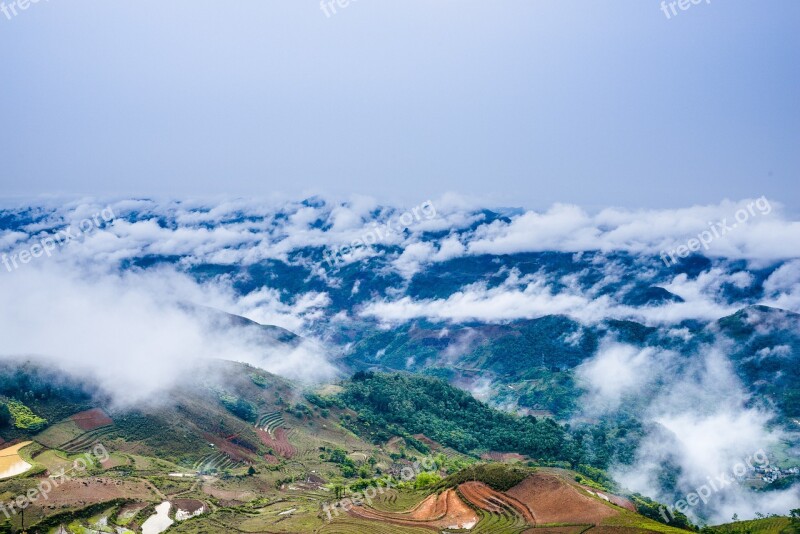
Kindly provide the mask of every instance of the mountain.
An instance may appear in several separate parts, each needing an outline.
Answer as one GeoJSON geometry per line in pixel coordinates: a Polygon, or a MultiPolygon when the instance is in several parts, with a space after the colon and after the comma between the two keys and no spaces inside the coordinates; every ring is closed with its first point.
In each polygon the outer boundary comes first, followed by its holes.
{"type": "MultiPolygon", "coordinates": [[[[57,383],[55,370],[30,362],[5,363],[0,369],[3,403],[17,403],[42,421],[36,428],[24,428],[15,417],[0,428],[9,445],[32,442],[21,449],[19,461],[28,463],[29,470],[0,482],[5,502],[32,489],[34,497],[25,508],[25,525],[40,533],[63,527],[70,532],[116,528],[120,532],[138,532],[146,522],[158,517],[160,503],[172,503],[164,522],[199,514],[189,521],[177,521],[169,532],[213,532],[233,530],[256,532],[381,532],[391,526],[393,532],[415,532],[418,528],[474,526],[476,532],[517,532],[548,523],[573,523],[604,530],[675,531],[636,514],[636,504],[591,479],[601,473],[582,466],[583,474],[534,466],[555,462],[570,466],[566,430],[551,421],[517,417],[497,411],[437,379],[402,375],[360,374],[343,383],[310,390],[247,365],[221,361],[200,368],[162,399],[154,399],[150,406],[118,407],[93,393],[93,385],[70,380],[57,383]],[[319,510],[347,496],[350,510],[333,514],[330,521],[319,510]],[[377,501],[366,499],[370,487],[382,489],[377,501]],[[73,464],[87,466],[60,477],[59,472],[73,464]],[[501,449],[505,455],[486,461],[493,449],[501,449]],[[514,468],[502,461],[521,461],[514,468]],[[403,512],[418,503],[415,512],[403,512]]],[[[9,518],[0,528],[20,528],[23,516],[9,507],[9,518]]]]}
{"type": "MultiPolygon", "coordinates": [[[[800,263],[786,255],[750,258],[754,237],[742,226],[742,241],[730,241],[729,258],[700,252],[669,261],[662,252],[685,238],[662,214],[607,211],[594,216],[564,205],[545,213],[464,208],[448,203],[416,213],[370,203],[334,203],[315,197],[274,207],[244,200],[221,205],[136,199],[112,202],[115,218],[32,265],[11,261],[23,250],[105,208],[80,204],[0,210],[1,252],[10,262],[0,287],[8,303],[0,317],[0,433],[10,460],[0,491],[9,500],[99,441],[113,451],[113,465],[97,469],[59,494],[27,509],[26,519],[35,522],[63,511],[119,524],[127,519],[135,532],[151,514],[155,523],[175,518],[175,510],[159,517],[154,507],[172,498],[183,515],[206,512],[173,530],[309,531],[340,528],[320,522],[320,505],[431,456],[437,468],[353,515],[341,529],[415,528],[404,515],[379,528],[376,514],[407,512],[419,503],[425,509],[459,511],[453,518],[502,522],[502,532],[543,526],[520,508],[493,512],[468,498],[469,482],[481,482],[500,494],[514,489],[468,478],[442,487],[439,479],[462,475],[481,462],[494,466],[516,461],[525,478],[546,472],[572,485],[580,496],[598,500],[571,482],[627,499],[641,516],[664,522],[659,502],[678,503],[708,480],[763,451],[769,465],[751,466],[729,489],[686,511],[697,524],[726,522],[732,514],[786,513],[797,496],[800,442],[798,400],[800,333],[797,312],[800,263]]],[[[574,491],[550,479],[536,482],[571,501],[574,491]]],[[[449,529],[444,517],[425,515],[426,529],[449,529]]],[[[591,521],[595,528],[611,527],[604,518],[591,521]]],[[[67,515],[51,520],[70,525],[67,515]]]]}

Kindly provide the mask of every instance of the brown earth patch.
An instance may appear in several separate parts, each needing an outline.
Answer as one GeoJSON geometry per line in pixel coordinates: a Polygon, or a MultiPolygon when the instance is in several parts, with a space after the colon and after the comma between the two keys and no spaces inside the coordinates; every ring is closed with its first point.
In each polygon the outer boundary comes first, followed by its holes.
{"type": "Polygon", "coordinates": [[[103,427],[108,426],[113,424],[113,420],[102,410],[98,408],[78,413],[70,417],[70,418],[80,429],[88,432],[103,427]]]}
{"type": "Polygon", "coordinates": [[[584,493],[578,487],[574,486],[555,474],[537,472],[528,477],[519,484],[505,493],[523,503],[533,512],[538,524],[557,523],[575,523],[598,524],[605,519],[619,514],[618,510],[584,493]]]}
{"type": "Polygon", "coordinates": [[[270,448],[278,455],[290,460],[297,452],[294,446],[288,441],[288,437],[286,429],[282,428],[277,428],[274,432],[274,437],[270,436],[270,434],[262,429],[258,429],[257,432],[263,444],[270,448]]]}
{"type": "Polygon", "coordinates": [[[256,496],[252,491],[231,490],[227,490],[208,485],[204,485],[201,490],[206,494],[219,500],[222,506],[235,506],[251,500],[256,496]]]}
{"type": "Polygon", "coordinates": [[[239,462],[251,462],[254,456],[252,452],[232,442],[214,435],[206,433],[202,434],[208,442],[213,444],[220,452],[224,453],[233,460],[239,462]]]}
{"type": "Polygon", "coordinates": [[[152,502],[159,499],[143,481],[126,481],[101,477],[96,478],[80,479],[64,481],[53,488],[46,500],[40,499],[33,503],[32,507],[50,511],[59,510],[70,507],[81,508],[97,503],[105,502],[115,499],[122,498],[152,502]]]}
{"type": "Polygon", "coordinates": [[[362,506],[354,506],[348,510],[351,515],[363,519],[386,522],[401,526],[423,527],[438,531],[442,529],[470,528],[478,522],[479,518],[475,512],[467,504],[463,502],[454,490],[449,489],[439,494],[431,495],[409,511],[397,513],[380,511],[362,506]]]}

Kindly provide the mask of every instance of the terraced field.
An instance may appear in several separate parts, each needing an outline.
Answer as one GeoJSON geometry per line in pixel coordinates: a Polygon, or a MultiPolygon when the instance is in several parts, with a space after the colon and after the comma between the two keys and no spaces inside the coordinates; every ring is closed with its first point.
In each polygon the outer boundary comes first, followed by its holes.
{"type": "Polygon", "coordinates": [[[362,521],[355,519],[343,519],[336,520],[324,526],[317,531],[318,534],[431,534],[432,530],[427,528],[415,527],[405,527],[392,524],[369,521],[362,521]]]}
{"type": "Polygon", "coordinates": [[[260,416],[257,422],[256,426],[269,434],[270,437],[274,437],[273,433],[277,428],[282,426],[285,422],[281,411],[275,411],[266,413],[260,416]]]}
{"type": "Polygon", "coordinates": [[[514,498],[506,494],[498,492],[486,485],[480,482],[468,482],[458,486],[458,491],[463,497],[468,502],[487,513],[500,516],[516,516],[521,519],[523,524],[536,525],[536,520],[533,514],[526,505],[514,498]]]}
{"type": "Polygon", "coordinates": [[[287,429],[282,428],[276,428],[271,435],[265,430],[259,429],[257,432],[263,444],[273,450],[276,455],[288,459],[292,459],[297,452],[294,446],[289,442],[287,429]]]}
{"type": "Polygon", "coordinates": [[[465,503],[454,490],[448,489],[440,493],[431,495],[407,512],[383,512],[370,507],[362,506],[353,507],[348,511],[352,516],[382,522],[390,523],[401,526],[417,526],[434,529],[468,529],[474,526],[480,519],[476,512],[465,503]]]}
{"type": "Polygon", "coordinates": [[[483,510],[479,511],[480,521],[470,532],[474,534],[520,534],[524,532],[539,532],[539,529],[533,529],[517,514],[512,511],[505,510],[498,512],[489,512],[483,510]]]}
{"type": "Polygon", "coordinates": [[[233,469],[242,465],[240,463],[232,459],[228,455],[223,452],[216,452],[206,456],[193,465],[192,469],[200,473],[208,473],[214,471],[222,471],[228,469],[233,469]]]}
{"type": "Polygon", "coordinates": [[[58,448],[70,454],[74,454],[88,450],[101,441],[103,437],[111,433],[114,429],[113,425],[107,425],[109,426],[99,428],[69,441],[59,446],[58,448]]]}
{"type": "Polygon", "coordinates": [[[372,503],[372,507],[379,511],[388,512],[400,512],[411,509],[418,505],[423,500],[424,495],[414,492],[405,491],[401,492],[393,489],[388,489],[382,494],[379,493],[372,503]]]}

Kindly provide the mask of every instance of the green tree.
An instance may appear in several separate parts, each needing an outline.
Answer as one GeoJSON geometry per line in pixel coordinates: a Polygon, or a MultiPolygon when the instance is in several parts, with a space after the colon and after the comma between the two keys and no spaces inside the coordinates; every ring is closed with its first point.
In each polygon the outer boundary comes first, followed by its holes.
{"type": "Polygon", "coordinates": [[[0,404],[0,427],[5,427],[10,425],[12,420],[11,413],[7,405],[3,403],[4,404],[0,404]]]}

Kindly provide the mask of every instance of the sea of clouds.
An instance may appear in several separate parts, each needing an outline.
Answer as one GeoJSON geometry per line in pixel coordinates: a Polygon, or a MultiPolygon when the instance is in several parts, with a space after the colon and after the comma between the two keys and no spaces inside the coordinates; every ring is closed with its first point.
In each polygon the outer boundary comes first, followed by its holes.
{"type": "MultiPolygon", "coordinates": [[[[695,277],[652,267],[662,251],[671,250],[759,199],[671,210],[631,210],[610,208],[592,213],[577,206],[560,204],[541,212],[516,209],[494,210],[502,216],[488,218],[482,207],[454,195],[429,200],[437,216],[420,219],[372,246],[361,247],[332,269],[320,254],[316,259],[295,253],[312,248],[331,249],[351,244],[409,207],[386,207],[369,198],[272,202],[248,200],[59,199],[20,203],[6,200],[0,227],[0,255],[15,256],[63,228],[105,210],[113,210],[114,219],[47,255],[40,255],[11,271],[0,264],[0,335],[2,356],[49,358],[73,373],[91,375],[122,404],[151,399],[178,383],[201,362],[215,358],[243,361],[293,379],[317,383],[340,376],[334,356],[341,349],[317,338],[320,324],[339,325],[354,321],[373,321],[382,328],[416,319],[454,323],[474,321],[496,323],[562,313],[589,325],[607,318],[624,318],[666,327],[687,319],[714,321],[743,307],[722,297],[723,286],[747,289],[754,281],[751,271],[770,268],[759,302],[800,313],[800,221],[793,220],[778,202],[709,244],[701,253],[715,260],[712,266],[695,277]],[[543,251],[624,253],[643,258],[639,271],[612,261],[597,262],[603,280],[588,289],[569,276],[501,270],[502,283],[473,282],[439,298],[416,298],[406,293],[408,281],[431,266],[457,258],[543,251]],[[203,279],[188,274],[193,267],[205,265],[250,266],[269,260],[300,264],[309,278],[339,288],[341,268],[364,266],[369,259],[381,258],[380,270],[397,274],[397,287],[344,309],[334,307],[328,291],[301,289],[290,295],[266,281],[243,294],[230,274],[203,279]],[[296,347],[265,347],[239,328],[223,328],[196,309],[199,305],[289,329],[308,338],[296,347]],[[626,306],[602,288],[630,277],[659,280],[659,285],[684,300],[648,307],[626,306]],[[178,260],[149,267],[131,267],[137,259],[172,256],[178,260]]],[[[592,416],[601,416],[657,382],[668,380],[672,386],[648,402],[647,413],[671,438],[645,441],[633,468],[620,468],[615,474],[626,486],[657,497],[656,468],[661,457],[677,458],[686,487],[781,438],[768,409],[753,405],[726,360],[724,347],[713,347],[689,365],[674,353],[624,346],[611,340],[577,371],[588,393],[581,403],[592,416]]],[[[714,520],[726,520],[731,509],[742,515],[783,509],[798,493],[773,494],[772,500],[743,491],[722,495],[711,513],[714,520]]]]}

